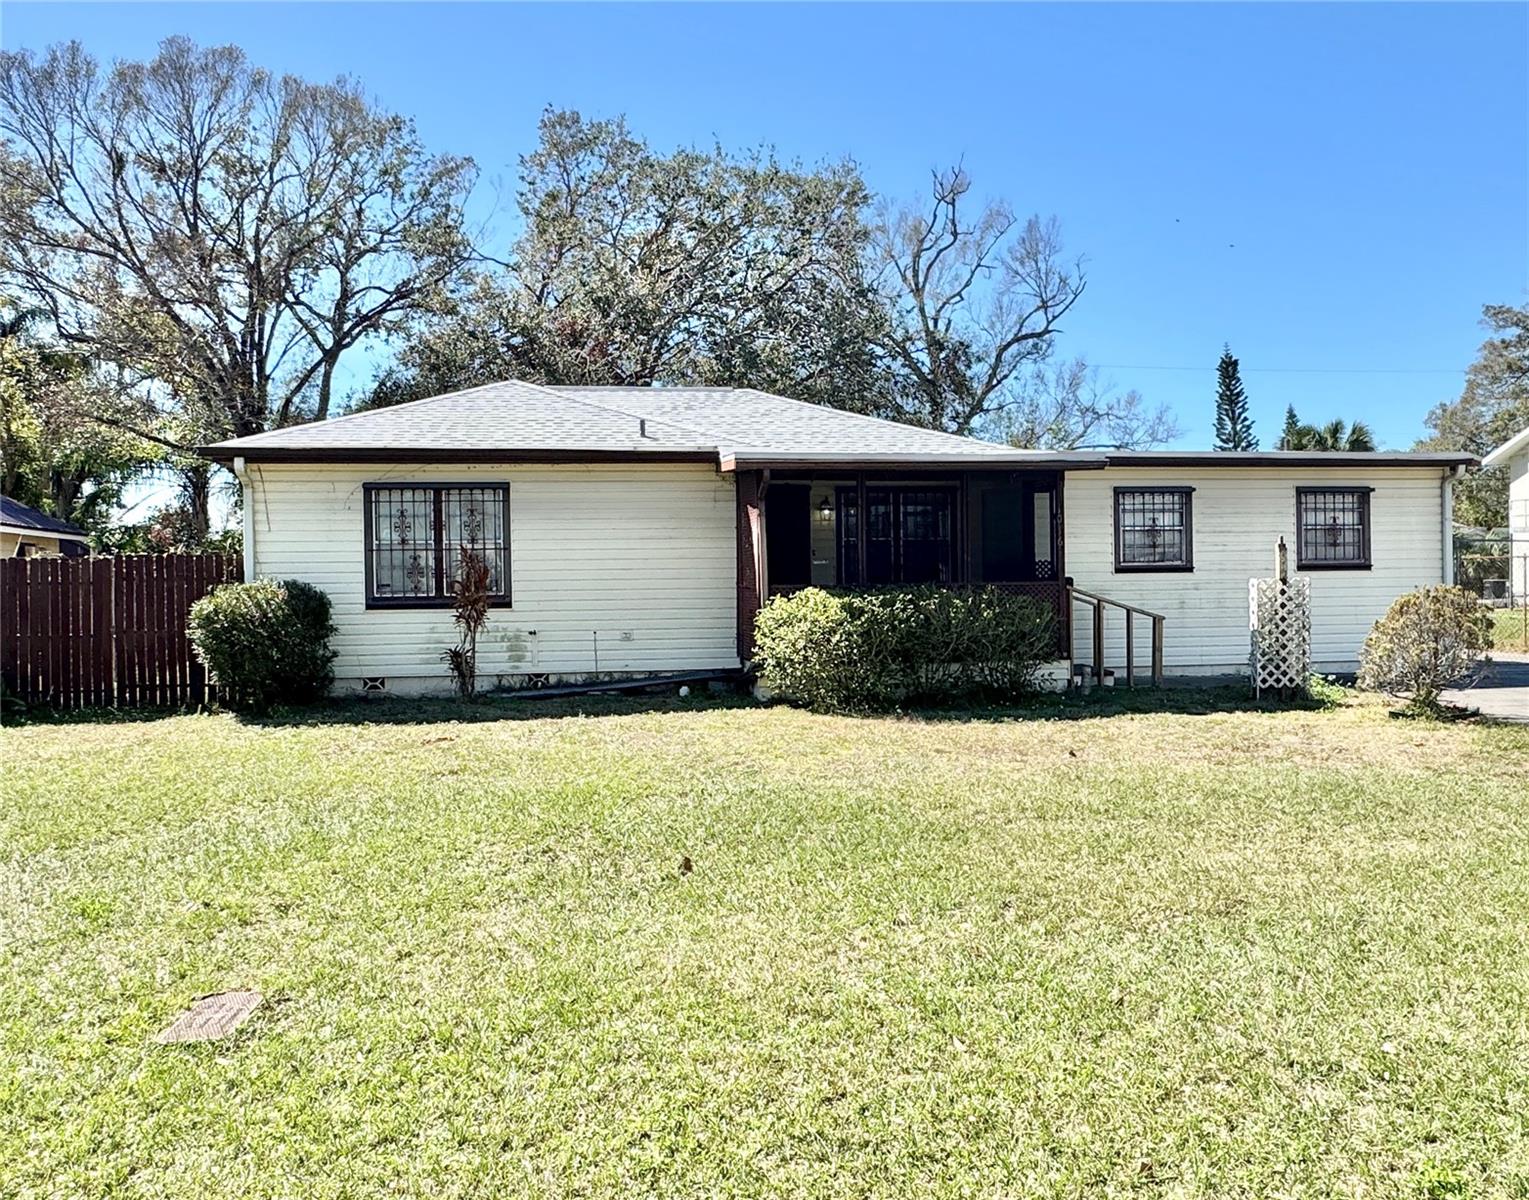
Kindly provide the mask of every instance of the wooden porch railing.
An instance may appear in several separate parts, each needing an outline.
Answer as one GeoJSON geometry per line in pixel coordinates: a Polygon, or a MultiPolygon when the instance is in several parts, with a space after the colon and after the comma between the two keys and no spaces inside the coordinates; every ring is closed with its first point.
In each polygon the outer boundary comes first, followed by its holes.
{"type": "Polygon", "coordinates": [[[1134,628],[1136,618],[1141,617],[1151,620],[1151,672],[1153,684],[1158,687],[1163,685],[1164,633],[1165,619],[1162,615],[1068,585],[1068,619],[1070,624],[1074,603],[1082,603],[1092,609],[1092,651],[1091,672],[1096,683],[1102,684],[1105,678],[1106,608],[1113,607],[1121,610],[1125,618],[1125,661],[1127,686],[1135,687],[1135,659],[1134,628]]]}

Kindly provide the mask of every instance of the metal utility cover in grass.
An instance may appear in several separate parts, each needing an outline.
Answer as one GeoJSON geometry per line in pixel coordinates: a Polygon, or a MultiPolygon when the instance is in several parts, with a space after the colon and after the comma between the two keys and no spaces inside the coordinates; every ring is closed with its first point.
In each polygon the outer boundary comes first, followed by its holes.
{"type": "Polygon", "coordinates": [[[261,994],[253,991],[230,991],[198,998],[190,1008],[156,1036],[155,1041],[164,1044],[218,1039],[231,1033],[244,1023],[262,1000],[261,994]]]}

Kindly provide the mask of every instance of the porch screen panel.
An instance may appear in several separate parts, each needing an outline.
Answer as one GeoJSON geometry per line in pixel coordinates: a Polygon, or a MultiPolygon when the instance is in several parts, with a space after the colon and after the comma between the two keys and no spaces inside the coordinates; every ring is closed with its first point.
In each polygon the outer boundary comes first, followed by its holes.
{"type": "Polygon", "coordinates": [[[863,521],[854,488],[841,488],[838,493],[838,583],[846,586],[948,581],[952,578],[954,493],[948,489],[877,487],[866,489],[863,521]],[[859,573],[863,536],[864,578],[859,573]]]}
{"type": "Polygon", "coordinates": [[[861,533],[858,489],[846,486],[836,489],[836,528],[838,568],[836,581],[839,586],[857,586],[860,582],[859,559],[859,549],[861,533]]]}
{"type": "Polygon", "coordinates": [[[378,487],[370,491],[372,543],[369,552],[372,557],[372,592],[377,598],[428,599],[439,595],[435,559],[434,492],[430,488],[378,487]]]}
{"type": "Polygon", "coordinates": [[[945,582],[951,578],[952,540],[951,533],[952,493],[946,490],[932,491],[905,491],[899,494],[900,556],[899,580],[906,583],[945,582]]]}
{"type": "Polygon", "coordinates": [[[1050,580],[1056,578],[1056,557],[1054,541],[1053,494],[1049,491],[1037,490],[1032,493],[1033,512],[1032,517],[1033,575],[1036,580],[1050,580]]]}
{"type": "Polygon", "coordinates": [[[894,493],[887,489],[871,489],[866,492],[867,519],[865,525],[866,547],[866,584],[884,584],[897,582],[894,520],[894,493]]]}
{"type": "Polygon", "coordinates": [[[1299,489],[1297,495],[1298,532],[1298,567],[1368,566],[1370,562],[1369,533],[1370,492],[1360,489],[1299,489]]]}
{"type": "Polygon", "coordinates": [[[980,518],[977,532],[980,552],[976,559],[980,582],[1011,582],[1026,579],[1023,536],[1024,491],[1018,486],[987,486],[979,492],[980,518]]]}

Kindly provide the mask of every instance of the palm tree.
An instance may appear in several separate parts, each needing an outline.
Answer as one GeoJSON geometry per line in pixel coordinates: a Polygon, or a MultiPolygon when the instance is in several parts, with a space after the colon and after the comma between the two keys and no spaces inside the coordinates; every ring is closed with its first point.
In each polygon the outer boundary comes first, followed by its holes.
{"type": "Polygon", "coordinates": [[[1293,450],[1313,452],[1339,452],[1360,453],[1375,452],[1377,448],[1373,432],[1364,421],[1356,421],[1350,426],[1341,419],[1336,419],[1320,427],[1294,421],[1294,413],[1292,408],[1287,415],[1286,429],[1276,448],[1283,450],[1293,450]]]}

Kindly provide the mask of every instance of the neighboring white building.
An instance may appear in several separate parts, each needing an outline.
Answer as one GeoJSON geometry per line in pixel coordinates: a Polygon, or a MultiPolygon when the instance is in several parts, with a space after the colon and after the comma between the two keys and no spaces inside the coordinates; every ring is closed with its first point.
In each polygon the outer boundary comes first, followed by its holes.
{"type": "MultiPolygon", "coordinates": [[[[335,605],[338,684],[406,692],[448,688],[440,652],[455,641],[447,597],[456,547],[468,543],[491,562],[501,596],[480,646],[480,675],[505,681],[737,669],[750,657],[754,614],[770,596],[811,584],[846,587],[900,582],[991,583],[1038,597],[1059,614],[1058,675],[1092,656],[1092,623],[1074,588],[1163,615],[1163,667],[1184,675],[1247,670],[1247,579],[1270,573],[1276,539],[1285,537],[1294,570],[1313,575],[1313,650],[1319,669],[1353,669],[1365,633],[1398,594],[1449,578],[1450,481],[1476,460],[1465,454],[1123,453],[1030,451],[939,433],[742,389],[555,388],[509,382],[218,444],[203,452],[234,469],[244,487],[246,576],[300,577],[326,590],[335,605]]],[[[1124,623],[1113,609],[1103,662],[1124,666],[1124,623]]],[[[1151,661],[1150,621],[1133,638],[1138,671],[1151,661]]]]}
{"type": "Polygon", "coordinates": [[[1514,599],[1520,602],[1529,591],[1529,426],[1482,459],[1482,466],[1501,467],[1507,469],[1509,480],[1510,580],[1514,599]]]}

